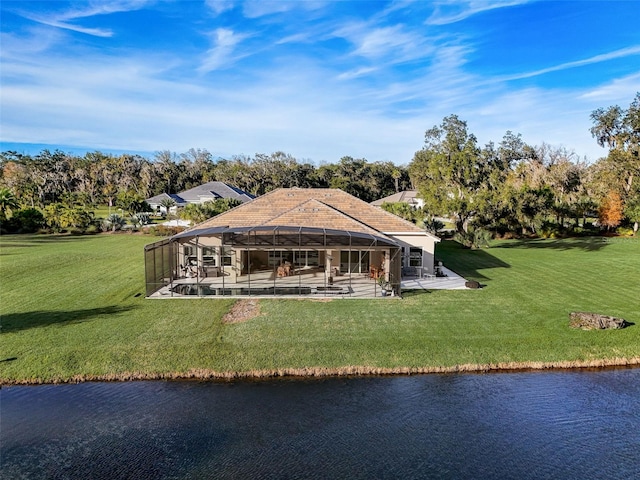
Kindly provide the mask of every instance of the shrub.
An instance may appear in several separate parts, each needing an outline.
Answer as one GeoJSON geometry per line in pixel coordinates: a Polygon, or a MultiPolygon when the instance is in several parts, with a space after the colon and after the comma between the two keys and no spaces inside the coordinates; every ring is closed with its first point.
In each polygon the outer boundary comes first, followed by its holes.
{"type": "Polygon", "coordinates": [[[20,233],[33,233],[44,227],[46,224],[44,216],[38,209],[32,208],[25,208],[16,212],[12,218],[12,220],[16,223],[17,229],[20,233]]]}
{"type": "Polygon", "coordinates": [[[632,227],[618,227],[616,231],[617,231],[618,235],[623,236],[634,236],[634,232],[632,227]]]}
{"type": "Polygon", "coordinates": [[[150,235],[161,236],[172,236],[178,234],[186,229],[183,227],[173,227],[162,225],[158,225],[150,227],[146,230],[150,235]]]}
{"type": "Polygon", "coordinates": [[[443,229],[445,225],[442,221],[439,220],[434,217],[426,217],[423,221],[424,227],[427,232],[437,235],[439,231],[443,229]]]}
{"type": "Polygon", "coordinates": [[[46,221],[47,226],[52,232],[58,233],[63,230],[62,221],[62,216],[64,211],[67,207],[60,203],[53,203],[48,205],[44,209],[44,214],[46,221]]]}
{"type": "Polygon", "coordinates": [[[623,218],[623,204],[622,200],[616,191],[610,191],[602,201],[598,211],[598,216],[600,224],[606,227],[608,230],[617,227],[621,222],[623,218]]]}
{"type": "Polygon", "coordinates": [[[475,229],[462,233],[456,233],[453,238],[453,239],[462,245],[466,248],[477,249],[484,247],[489,247],[489,242],[492,237],[491,232],[481,228],[475,228],[475,229]]]}
{"type": "Polygon", "coordinates": [[[124,225],[126,225],[126,220],[118,214],[110,214],[102,223],[102,230],[107,231],[111,230],[113,232],[121,230],[124,225]]]}
{"type": "Polygon", "coordinates": [[[93,213],[88,211],[83,207],[76,206],[78,207],[69,207],[64,210],[63,211],[60,217],[61,226],[75,232],[84,233],[94,221],[93,213]]]}

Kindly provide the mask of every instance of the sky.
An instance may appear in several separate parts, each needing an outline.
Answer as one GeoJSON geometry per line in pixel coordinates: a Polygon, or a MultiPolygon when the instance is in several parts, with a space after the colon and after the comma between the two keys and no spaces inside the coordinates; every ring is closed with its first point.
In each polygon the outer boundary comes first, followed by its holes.
{"type": "Polygon", "coordinates": [[[345,156],[407,165],[424,143],[424,132],[452,114],[464,120],[481,145],[499,141],[509,129],[531,145],[548,144],[569,149],[591,162],[607,154],[590,135],[592,110],[617,104],[626,109],[640,88],[640,1],[457,0],[453,1],[192,0],[20,1],[1,0],[0,7],[0,149],[36,155],[43,147],[81,154],[87,151],[148,154],[166,150],[178,153],[200,147],[219,157],[283,151],[303,161],[335,163],[345,156]]]}

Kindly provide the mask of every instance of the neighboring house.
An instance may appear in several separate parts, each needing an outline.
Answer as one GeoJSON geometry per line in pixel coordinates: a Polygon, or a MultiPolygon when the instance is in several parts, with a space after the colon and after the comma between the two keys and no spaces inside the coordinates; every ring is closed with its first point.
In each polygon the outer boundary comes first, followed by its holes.
{"type": "Polygon", "coordinates": [[[177,209],[185,206],[186,202],[177,194],[171,194],[163,193],[150,198],[145,200],[149,205],[154,213],[160,213],[164,214],[169,213],[175,213],[177,209]],[[172,208],[171,206],[168,213],[167,208],[163,205],[167,200],[172,200],[175,204],[172,208]]]}
{"type": "Polygon", "coordinates": [[[407,190],[405,191],[399,192],[381,199],[371,202],[371,206],[372,205],[380,207],[384,203],[406,203],[415,208],[422,208],[424,205],[424,201],[420,198],[417,190],[407,190]]]}
{"type": "Polygon", "coordinates": [[[197,204],[201,204],[205,202],[220,199],[232,198],[240,201],[244,203],[255,198],[255,196],[244,191],[238,188],[222,182],[216,181],[212,181],[176,194],[167,194],[165,193],[146,199],[146,202],[152,207],[153,211],[160,213],[167,213],[165,207],[161,204],[168,199],[172,199],[176,204],[175,209],[185,206],[190,203],[197,204]]]}
{"type": "Polygon", "coordinates": [[[335,292],[373,296],[380,290],[374,286],[389,282],[397,292],[404,272],[413,275],[433,274],[435,246],[439,238],[424,231],[412,223],[360,200],[338,189],[318,189],[284,188],[273,191],[212,218],[173,237],[145,247],[147,297],[156,293],[186,295],[250,295],[307,294],[335,292]]]}

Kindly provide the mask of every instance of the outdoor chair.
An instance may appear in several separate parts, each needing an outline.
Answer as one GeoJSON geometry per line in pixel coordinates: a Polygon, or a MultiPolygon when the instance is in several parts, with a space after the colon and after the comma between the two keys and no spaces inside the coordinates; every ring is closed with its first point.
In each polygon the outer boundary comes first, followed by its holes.
{"type": "Polygon", "coordinates": [[[408,266],[402,268],[402,276],[405,277],[418,277],[418,272],[416,267],[408,266]]]}

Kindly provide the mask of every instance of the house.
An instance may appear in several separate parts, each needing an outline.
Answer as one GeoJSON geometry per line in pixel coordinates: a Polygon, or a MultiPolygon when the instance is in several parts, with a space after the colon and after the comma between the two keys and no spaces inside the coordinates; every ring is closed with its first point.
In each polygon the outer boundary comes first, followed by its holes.
{"type": "Polygon", "coordinates": [[[199,204],[209,201],[226,198],[232,198],[240,201],[244,203],[255,198],[255,196],[240,189],[223,182],[216,181],[212,181],[176,194],[169,194],[165,193],[146,199],[146,202],[152,207],[153,211],[160,213],[167,213],[166,207],[162,205],[165,200],[173,200],[175,203],[174,209],[183,207],[190,203],[199,204]]]}
{"type": "Polygon", "coordinates": [[[416,190],[405,190],[407,191],[402,191],[375,201],[371,202],[371,206],[372,205],[380,207],[384,203],[406,203],[415,208],[421,208],[424,206],[424,202],[419,196],[419,192],[416,190]]]}
{"type": "Polygon", "coordinates": [[[412,223],[360,200],[339,189],[282,188],[263,195],[223,213],[170,238],[145,247],[147,296],[170,295],[234,295],[286,295],[335,294],[367,297],[380,295],[381,287],[387,284],[397,294],[403,274],[409,272],[413,275],[433,274],[435,246],[439,238],[424,231],[412,223]]]}
{"type": "Polygon", "coordinates": [[[145,200],[149,205],[154,213],[160,213],[164,214],[171,213],[175,213],[177,209],[183,207],[187,204],[182,197],[177,194],[171,194],[163,193],[150,198],[145,200]],[[169,212],[167,212],[167,208],[164,206],[166,201],[171,201],[175,204],[169,208],[169,212]]]}

